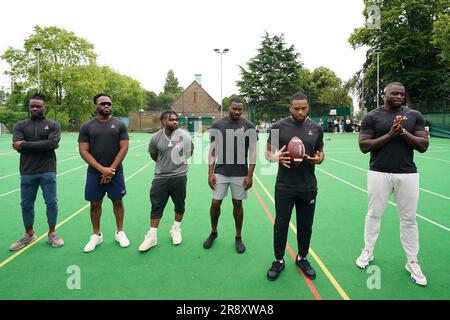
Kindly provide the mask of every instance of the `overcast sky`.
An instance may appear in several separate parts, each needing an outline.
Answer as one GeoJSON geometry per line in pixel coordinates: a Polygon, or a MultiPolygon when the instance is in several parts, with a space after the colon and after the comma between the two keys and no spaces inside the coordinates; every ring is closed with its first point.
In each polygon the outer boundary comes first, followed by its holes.
{"type": "MultiPolygon", "coordinates": [[[[181,85],[185,88],[193,81],[195,74],[202,74],[202,85],[216,100],[220,102],[220,55],[214,52],[214,48],[230,48],[229,52],[223,55],[223,97],[239,92],[234,84],[240,77],[238,65],[244,66],[256,53],[266,30],[271,36],[283,33],[287,44],[295,46],[305,67],[311,70],[320,66],[325,66],[335,71],[342,80],[347,81],[361,67],[365,59],[365,49],[353,50],[347,41],[354,28],[364,26],[363,0],[177,0],[34,0],[1,1],[0,34],[0,54],[4,53],[9,46],[22,49],[24,40],[32,34],[34,25],[45,26],[58,26],[72,32],[93,44],[100,65],[107,65],[121,73],[137,79],[145,89],[158,93],[162,91],[167,71],[172,68],[181,85]]],[[[2,74],[9,66],[2,60],[0,64],[0,85],[9,88],[11,80],[2,74]]]]}

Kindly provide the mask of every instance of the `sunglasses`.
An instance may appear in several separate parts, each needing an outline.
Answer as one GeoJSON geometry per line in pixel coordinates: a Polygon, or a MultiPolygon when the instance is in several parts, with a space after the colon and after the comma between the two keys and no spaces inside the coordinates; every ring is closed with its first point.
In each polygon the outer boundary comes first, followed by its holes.
{"type": "Polygon", "coordinates": [[[97,103],[102,106],[112,106],[112,103],[110,102],[105,101],[97,103]]]}

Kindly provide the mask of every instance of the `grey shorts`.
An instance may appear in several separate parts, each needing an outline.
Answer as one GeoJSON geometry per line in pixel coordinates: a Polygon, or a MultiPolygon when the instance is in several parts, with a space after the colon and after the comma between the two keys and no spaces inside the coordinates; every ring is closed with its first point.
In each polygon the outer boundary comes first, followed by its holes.
{"type": "Polygon", "coordinates": [[[216,180],[216,185],[213,191],[213,199],[217,200],[221,200],[227,196],[228,192],[229,185],[231,189],[232,198],[236,200],[242,200],[247,198],[247,191],[243,188],[244,177],[230,177],[218,174],[215,174],[216,180]]]}

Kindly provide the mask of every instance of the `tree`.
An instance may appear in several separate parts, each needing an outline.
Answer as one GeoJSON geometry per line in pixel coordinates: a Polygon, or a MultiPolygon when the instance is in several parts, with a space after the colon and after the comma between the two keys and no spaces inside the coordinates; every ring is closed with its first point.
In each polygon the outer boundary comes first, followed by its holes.
{"type": "Polygon", "coordinates": [[[5,105],[8,109],[14,112],[28,112],[28,101],[27,96],[24,92],[24,90],[23,85],[19,83],[15,83],[12,88],[12,92],[6,100],[5,105]]]}
{"type": "Polygon", "coordinates": [[[93,64],[92,65],[80,66],[74,66],[66,71],[71,75],[71,81],[66,82],[66,94],[60,111],[67,114],[69,119],[75,119],[75,125],[78,127],[94,115],[95,108],[94,108],[92,99],[97,93],[106,91],[106,83],[107,75],[103,74],[102,68],[93,64]]]}
{"type": "Polygon", "coordinates": [[[164,110],[169,108],[169,107],[176,98],[182,93],[184,89],[180,86],[179,85],[178,79],[176,78],[174,73],[172,69],[170,69],[167,74],[164,87],[164,91],[159,93],[158,99],[160,110],[164,110]]]}
{"type": "Polygon", "coordinates": [[[41,28],[36,25],[35,33],[26,40],[23,51],[9,48],[2,57],[10,64],[11,68],[7,73],[12,77],[14,85],[12,92],[6,103],[7,107],[13,111],[27,111],[30,96],[37,91],[37,65],[34,48],[39,47],[43,49],[40,53],[41,77],[41,91],[47,96],[47,109],[50,113],[50,117],[60,122],[63,129],[72,129],[74,125],[69,123],[69,119],[74,119],[77,126],[88,119],[95,113],[92,98],[98,92],[105,92],[111,95],[114,103],[113,112],[115,116],[127,116],[130,111],[136,111],[146,105],[146,94],[140,83],[130,77],[121,74],[106,66],[101,67],[96,64],[95,59],[96,55],[91,44],[72,33],[56,27],[41,28]]]}
{"type": "Polygon", "coordinates": [[[146,103],[147,107],[146,109],[149,111],[159,111],[160,109],[160,105],[158,96],[155,92],[151,91],[145,91],[146,100],[147,104],[146,103]]]}
{"type": "Polygon", "coordinates": [[[140,83],[136,80],[128,76],[123,75],[104,65],[101,69],[106,81],[105,88],[104,90],[113,97],[113,104],[114,102],[113,111],[114,115],[119,116],[128,116],[129,111],[137,111],[140,109],[145,107],[146,103],[146,99],[145,92],[140,83]]]}
{"type": "Polygon", "coordinates": [[[349,87],[342,83],[342,80],[337,76],[335,72],[328,68],[322,66],[315,69],[311,72],[307,69],[303,69],[300,76],[301,80],[300,91],[304,92],[308,96],[310,107],[310,112],[312,116],[321,117],[329,114],[330,109],[335,107],[342,106],[352,107],[352,99],[349,95],[349,87]]]}
{"type": "Polygon", "coordinates": [[[287,111],[290,96],[297,91],[300,85],[300,72],[302,68],[302,64],[299,60],[300,54],[296,52],[294,46],[287,47],[283,34],[276,36],[271,36],[266,32],[264,37],[258,50],[258,54],[247,63],[247,69],[239,65],[242,79],[236,82],[240,90],[240,95],[245,98],[249,107],[256,109],[256,114],[258,119],[264,119],[269,122],[275,119],[282,117],[287,111]]]}
{"type": "MultiPolygon", "coordinates": [[[[381,29],[356,28],[348,40],[353,47],[369,46],[366,61],[362,68],[356,75],[358,91],[366,96],[368,109],[375,107],[376,96],[381,93],[376,91],[376,68],[375,49],[380,48],[380,87],[382,88],[390,82],[398,81],[404,83],[407,89],[408,98],[408,104],[413,107],[422,107],[433,103],[444,98],[448,89],[444,85],[448,78],[448,70],[444,63],[439,59],[440,50],[432,40],[434,22],[442,15],[448,15],[448,5],[446,0],[365,0],[366,8],[372,5],[377,5],[381,12],[381,29]]],[[[368,18],[368,13],[364,12],[365,17],[368,18]]],[[[448,37],[443,40],[448,42],[448,37]]]]}
{"type": "Polygon", "coordinates": [[[164,91],[163,92],[167,94],[172,94],[177,95],[181,94],[184,89],[180,86],[178,80],[175,76],[174,71],[170,69],[167,74],[164,87],[164,91]]]}
{"type": "Polygon", "coordinates": [[[42,28],[38,26],[34,26],[34,32],[29,38],[25,40],[23,50],[10,48],[1,56],[11,67],[10,71],[5,73],[9,75],[18,83],[23,82],[24,87],[29,90],[33,89],[37,91],[38,84],[37,57],[36,48],[42,48],[39,54],[40,74],[41,85],[39,90],[47,96],[49,109],[61,108],[64,97],[67,93],[66,86],[67,82],[71,80],[72,73],[68,70],[73,70],[73,66],[78,66],[87,65],[95,63],[96,55],[93,50],[94,46],[84,39],[77,36],[72,32],[54,26],[42,28]]]}
{"type": "Polygon", "coordinates": [[[448,65],[450,62],[450,16],[448,15],[440,15],[438,19],[434,22],[433,27],[432,43],[441,50],[439,55],[442,60],[448,65]]]}
{"type": "Polygon", "coordinates": [[[237,98],[241,99],[243,108],[245,111],[247,108],[247,103],[243,97],[237,94],[233,94],[231,95],[223,98],[223,107],[225,111],[225,108],[228,108],[229,104],[232,99],[237,98]]]}
{"type": "Polygon", "coordinates": [[[448,15],[440,15],[434,23],[433,28],[432,42],[436,47],[440,49],[439,58],[442,63],[447,66],[447,73],[446,81],[444,85],[445,90],[449,95],[450,85],[450,79],[448,76],[450,69],[450,16],[448,15]]]}
{"type": "Polygon", "coordinates": [[[2,85],[0,88],[0,105],[3,105],[5,101],[6,101],[9,96],[8,92],[6,90],[2,85]]]}

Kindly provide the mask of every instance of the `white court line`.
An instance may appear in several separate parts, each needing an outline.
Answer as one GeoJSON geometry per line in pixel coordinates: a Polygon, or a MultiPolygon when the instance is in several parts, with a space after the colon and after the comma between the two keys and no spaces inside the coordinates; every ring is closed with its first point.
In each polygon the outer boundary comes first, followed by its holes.
{"type": "Polygon", "coordinates": [[[449,147],[450,145],[448,144],[446,144],[442,143],[442,144],[439,142],[431,141],[430,139],[430,144],[434,145],[432,146],[436,145],[445,147],[449,147]]]}
{"type": "MultiPolygon", "coordinates": [[[[57,177],[71,172],[87,166],[87,164],[83,164],[83,165],[69,170],[58,174],[56,175],[57,177]]],[[[9,192],[2,194],[0,194],[0,198],[12,193],[16,192],[20,190],[20,188],[13,190],[9,192]]]]}
{"type": "MultiPolygon", "coordinates": [[[[358,147],[348,148],[342,148],[330,147],[325,150],[336,151],[359,151],[359,149],[358,147]]],[[[441,150],[450,151],[450,147],[433,146],[431,151],[434,150],[441,150]]]]}
{"type": "MultiPolygon", "coordinates": [[[[62,152],[57,152],[56,151],[57,155],[61,155],[65,154],[66,155],[75,154],[79,155],[79,151],[60,151],[62,152]]],[[[139,147],[146,145],[149,145],[146,143],[142,144],[139,144],[141,145],[134,146],[128,149],[128,151],[133,150],[139,147]]],[[[78,150],[78,148],[75,149],[78,150]]]]}
{"type": "Polygon", "coordinates": [[[430,157],[419,155],[415,155],[416,157],[428,159],[439,161],[450,163],[450,160],[446,160],[437,158],[430,157]]]}
{"type": "MultiPolygon", "coordinates": [[[[353,151],[331,151],[327,150],[326,154],[355,154],[355,150],[353,151]]],[[[450,149],[440,149],[438,150],[434,149],[432,150],[428,150],[427,153],[434,152],[450,152],[450,149]]],[[[420,156],[416,154],[415,156],[420,156]]]]}
{"type": "MultiPolygon", "coordinates": [[[[333,175],[323,170],[316,167],[317,170],[323,173],[348,185],[361,191],[365,193],[367,193],[367,190],[361,188],[351,183],[333,175]]],[[[415,214],[420,218],[433,224],[445,230],[450,232],[450,228],[448,228],[436,222],[421,215],[417,213],[415,214]]],[[[388,201],[388,203],[394,206],[398,206],[396,204],[390,201],[388,201]]]]}
{"type": "MultiPolygon", "coordinates": [[[[87,166],[87,164],[83,164],[83,165],[67,171],[57,174],[57,177],[71,172],[81,168],[87,166]]],[[[10,194],[16,192],[20,190],[20,188],[13,190],[9,192],[2,194],[0,194],[0,198],[10,194]]],[[[142,144],[140,145],[139,145],[129,149],[129,150],[137,148],[146,144],[142,144]]]]}
{"type": "MultiPolygon", "coordinates": [[[[361,171],[368,172],[366,169],[355,166],[339,160],[335,159],[331,157],[327,156],[327,159],[343,164],[361,171]]],[[[437,196],[443,198],[447,200],[450,200],[450,197],[437,193],[431,191],[423,188],[419,188],[420,190],[437,196]]]]}
{"type": "Polygon", "coordinates": [[[2,194],[0,194],[0,198],[9,194],[16,192],[20,190],[20,188],[18,189],[16,189],[6,193],[2,194]]]}
{"type": "MultiPolygon", "coordinates": [[[[41,240],[47,236],[47,232],[38,237],[35,241],[34,241],[28,245],[21,249],[11,256],[0,263],[0,268],[4,267],[7,264],[14,259],[27,250],[31,248],[41,240]]],[[[58,229],[67,222],[69,221],[80,213],[82,212],[90,206],[90,203],[88,203],[85,205],[65,219],[61,222],[56,225],[55,229],[58,229]]],[[[130,176],[126,178],[125,177],[125,182],[137,175],[139,173],[146,168],[151,164],[152,164],[152,161],[151,161],[145,165],[135,172],[130,176]]]]}
{"type": "MultiPolygon", "coordinates": [[[[75,156],[75,157],[68,158],[60,161],[57,161],[58,164],[66,161],[72,160],[76,158],[79,158],[79,156],[75,156]]],[[[0,180],[11,176],[17,175],[21,172],[17,172],[4,176],[0,177],[0,180]]]]}

